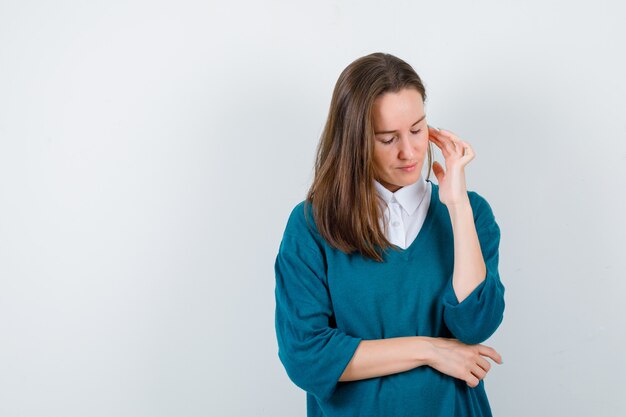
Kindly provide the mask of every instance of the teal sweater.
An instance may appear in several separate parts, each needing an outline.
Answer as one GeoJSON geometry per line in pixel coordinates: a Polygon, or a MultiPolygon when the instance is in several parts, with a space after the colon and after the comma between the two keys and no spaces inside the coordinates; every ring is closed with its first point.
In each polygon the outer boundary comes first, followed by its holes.
{"type": "Polygon", "coordinates": [[[444,374],[428,366],[421,366],[408,371],[386,376],[347,382],[338,381],[360,341],[405,336],[453,337],[467,344],[481,343],[492,335],[502,321],[504,308],[504,288],[499,278],[498,265],[499,229],[490,206],[483,197],[472,191],[468,192],[478,236],[487,271],[485,280],[460,304],[452,288],[453,258],[453,235],[448,209],[439,199],[439,187],[433,183],[430,205],[424,222],[416,238],[406,250],[388,249],[381,263],[366,258],[358,253],[346,254],[329,246],[315,227],[311,206],[303,201],[294,208],[289,218],[275,263],[275,326],[278,344],[278,355],[290,379],[307,393],[307,416],[438,417],[492,416],[482,380],[476,388],[471,388],[463,381],[444,374]]]}

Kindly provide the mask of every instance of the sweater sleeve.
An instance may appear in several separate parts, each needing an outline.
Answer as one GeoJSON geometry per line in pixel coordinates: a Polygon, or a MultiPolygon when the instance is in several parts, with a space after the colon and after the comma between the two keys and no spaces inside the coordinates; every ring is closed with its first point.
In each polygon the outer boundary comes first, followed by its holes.
{"type": "Polygon", "coordinates": [[[451,333],[460,341],[467,344],[475,344],[483,342],[494,333],[502,321],[505,304],[504,299],[504,287],[500,279],[498,270],[499,254],[500,230],[490,206],[485,199],[474,192],[470,192],[470,196],[474,202],[473,207],[476,229],[486,267],[486,278],[459,304],[452,285],[452,278],[451,276],[445,290],[443,299],[444,309],[444,320],[451,333]]]}
{"type": "Polygon", "coordinates": [[[325,266],[323,257],[319,249],[314,249],[308,241],[305,233],[291,234],[288,229],[283,237],[275,263],[276,284],[275,289],[275,326],[278,344],[278,355],[289,377],[297,386],[323,400],[330,398],[339,383],[339,379],[362,339],[350,336],[334,326],[332,303],[325,280],[325,266]]]}

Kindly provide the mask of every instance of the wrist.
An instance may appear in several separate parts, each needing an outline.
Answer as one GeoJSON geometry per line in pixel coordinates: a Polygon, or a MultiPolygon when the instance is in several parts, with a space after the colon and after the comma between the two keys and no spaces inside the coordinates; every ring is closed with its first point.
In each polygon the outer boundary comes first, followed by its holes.
{"type": "Polygon", "coordinates": [[[473,211],[468,197],[465,200],[459,201],[453,204],[447,204],[447,207],[450,217],[453,222],[457,218],[463,217],[468,215],[473,218],[473,211]]]}
{"type": "Polygon", "coordinates": [[[433,338],[424,336],[416,336],[414,342],[415,345],[414,350],[414,359],[418,366],[426,365],[430,367],[433,362],[435,357],[435,346],[433,342],[433,338]]]}
{"type": "Polygon", "coordinates": [[[446,203],[446,207],[450,210],[462,210],[468,208],[466,207],[471,207],[471,206],[468,194],[465,194],[464,196],[457,199],[455,201],[446,203]]]}

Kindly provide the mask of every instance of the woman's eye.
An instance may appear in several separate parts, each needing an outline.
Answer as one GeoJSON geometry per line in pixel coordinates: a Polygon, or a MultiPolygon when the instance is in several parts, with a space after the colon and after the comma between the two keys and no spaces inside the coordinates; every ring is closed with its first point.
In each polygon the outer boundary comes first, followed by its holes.
{"type": "MultiPolygon", "coordinates": [[[[395,137],[393,137],[387,140],[381,139],[381,142],[386,145],[388,145],[392,143],[394,141],[395,137]]],[[[417,134],[421,132],[421,129],[416,130],[418,131],[410,131],[412,135],[413,134],[417,134]]]]}

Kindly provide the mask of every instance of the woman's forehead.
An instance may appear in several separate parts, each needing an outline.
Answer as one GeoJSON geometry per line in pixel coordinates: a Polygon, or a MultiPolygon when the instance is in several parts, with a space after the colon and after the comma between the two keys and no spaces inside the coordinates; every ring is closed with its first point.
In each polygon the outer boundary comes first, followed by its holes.
{"type": "Polygon", "coordinates": [[[397,92],[387,92],[377,97],[373,105],[372,114],[374,123],[376,130],[393,131],[397,129],[412,125],[424,115],[424,106],[422,98],[419,92],[414,89],[404,89],[397,92]]]}

